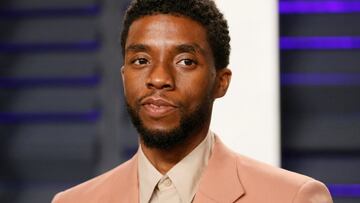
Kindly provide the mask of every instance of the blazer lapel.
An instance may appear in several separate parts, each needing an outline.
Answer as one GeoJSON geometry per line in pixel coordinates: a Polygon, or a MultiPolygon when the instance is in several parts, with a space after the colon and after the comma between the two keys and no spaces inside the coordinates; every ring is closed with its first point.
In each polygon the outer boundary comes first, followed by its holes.
{"type": "Polygon", "coordinates": [[[209,161],[208,165],[204,172],[200,181],[199,188],[196,194],[194,199],[194,203],[201,203],[206,202],[213,203],[217,202],[226,203],[230,203],[234,202],[244,195],[245,191],[240,181],[238,173],[237,162],[237,158],[236,154],[225,147],[221,142],[217,136],[215,136],[215,142],[212,154],[209,161]]]}

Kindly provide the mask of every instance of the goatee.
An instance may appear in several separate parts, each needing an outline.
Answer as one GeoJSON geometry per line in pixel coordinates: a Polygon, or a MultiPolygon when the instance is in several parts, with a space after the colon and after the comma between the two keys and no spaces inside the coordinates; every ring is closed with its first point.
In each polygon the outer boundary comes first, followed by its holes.
{"type": "Polygon", "coordinates": [[[150,129],[145,126],[142,121],[139,115],[140,106],[138,102],[137,108],[133,108],[126,102],[127,109],[131,118],[133,124],[137,130],[143,142],[147,147],[151,148],[155,148],[163,150],[167,150],[179,145],[183,143],[192,135],[201,129],[207,123],[210,118],[211,114],[212,101],[207,97],[196,107],[194,111],[186,113],[181,106],[179,107],[180,113],[180,118],[179,125],[173,129],[167,130],[150,129]]]}

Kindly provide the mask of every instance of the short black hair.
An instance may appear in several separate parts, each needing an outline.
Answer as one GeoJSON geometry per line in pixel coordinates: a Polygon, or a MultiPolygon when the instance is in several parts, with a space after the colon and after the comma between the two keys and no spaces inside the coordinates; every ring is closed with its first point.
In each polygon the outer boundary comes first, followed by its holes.
{"type": "Polygon", "coordinates": [[[230,47],[230,39],[227,21],[225,19],[223,15],[216,6],[213,0],[133,0],[126,12],[123,24],[123,29],[121,35],[121,43],[123,55],[125,57],[125,46],[131,24],[136,20],[142,17],[151,15],[164,14],[177,15],[187,17],[202,24],[207,32],[207,39],[213,53],[215,68],[218,70],[227,67],[229,63],[230,47]]]}

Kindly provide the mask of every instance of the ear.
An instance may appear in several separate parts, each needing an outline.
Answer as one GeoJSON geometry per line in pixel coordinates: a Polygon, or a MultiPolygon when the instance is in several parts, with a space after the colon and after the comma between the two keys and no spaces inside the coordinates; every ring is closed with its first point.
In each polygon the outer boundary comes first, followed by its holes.
{"type": "Polygon", "coordinates": [[[224,69],[217,70],[216,77],[216,86],[215,91],[214,98],[219,98],[223,97],[226,93],[230,83],[232,74],[231,70],[227,68],[222,68],[224,69]]]}
{"type": "Polygon", "coordinates": [[[123,65],[120,69],[121,73],[122,81],[124,81],[124,67],[123,65]]]}

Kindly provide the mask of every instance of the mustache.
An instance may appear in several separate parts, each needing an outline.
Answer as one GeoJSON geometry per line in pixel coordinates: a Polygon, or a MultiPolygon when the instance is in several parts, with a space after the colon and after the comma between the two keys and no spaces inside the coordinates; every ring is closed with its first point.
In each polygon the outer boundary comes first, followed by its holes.
{"type": "Polygon", "coordinates": [[[150,92],[142,96],[138,99],[136,101],[137,106],[140,106],[142,102],[146,99],[150,97],[156,96],[164,99],[165,100],[171,101],[172,103],[181,108],[182,106],[181,102],[175,101],[164,94],[160,92],[150,92]]]}

